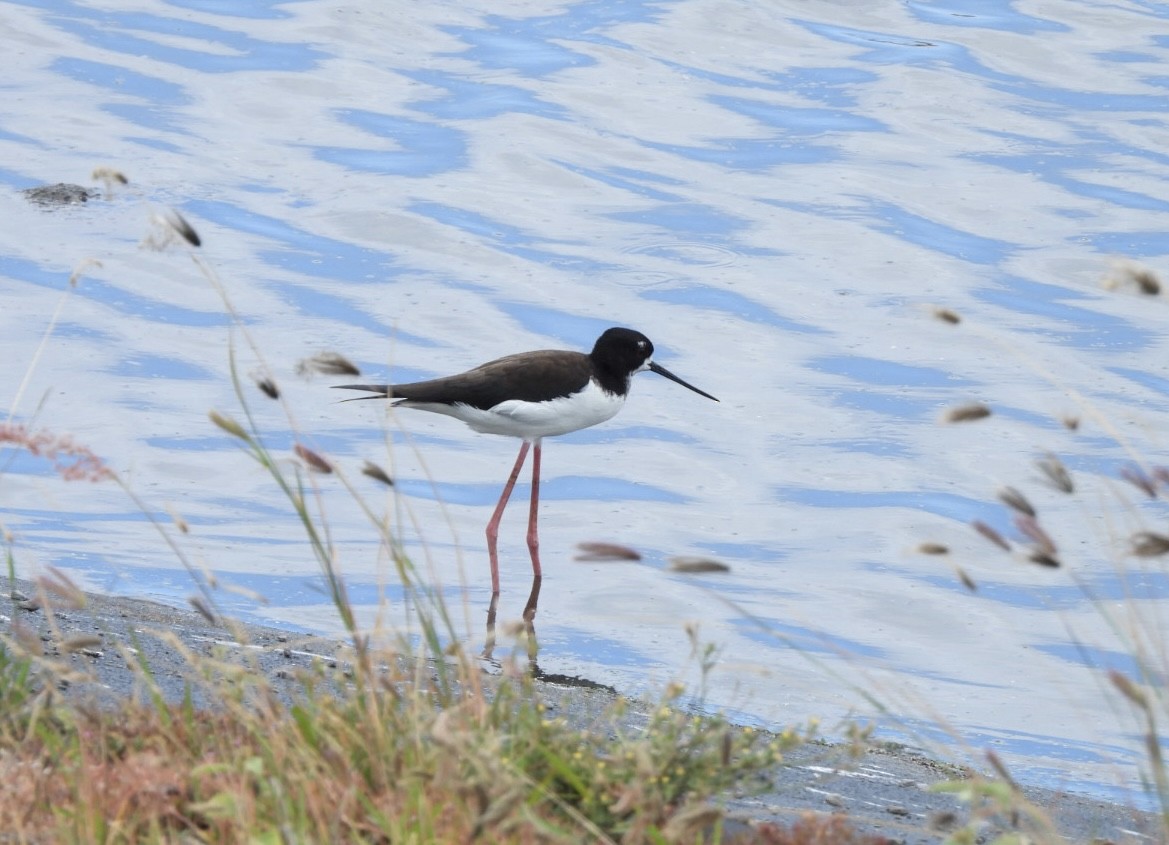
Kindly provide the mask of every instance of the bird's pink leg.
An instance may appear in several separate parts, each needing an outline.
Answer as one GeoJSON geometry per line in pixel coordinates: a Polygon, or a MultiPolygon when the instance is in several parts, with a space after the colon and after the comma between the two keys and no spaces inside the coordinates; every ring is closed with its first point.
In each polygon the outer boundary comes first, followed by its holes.
{"type": "Polygon", "coordinates": [[[542,446],[540,440],[536,440],[533,455],[533,464],[529,524],[527,538],[533,569],[533,577],[538,581],[542,576],[538,550],[539,546],[538,531],[538,509],[542,446]]]}
{"type": "MultiPolygon", "coordinates": [[[[523,442],[513,469],[503,490],[492,517],[487,526],[486,533],[490,561],[492,584],[492,595],[497,595],[500,591],[497,545],[497,541],[500,521],[528,452],[530,444],[527,440],[523,442]]],[[[537,456],[539,450],[537,445],[537,456]]]]}

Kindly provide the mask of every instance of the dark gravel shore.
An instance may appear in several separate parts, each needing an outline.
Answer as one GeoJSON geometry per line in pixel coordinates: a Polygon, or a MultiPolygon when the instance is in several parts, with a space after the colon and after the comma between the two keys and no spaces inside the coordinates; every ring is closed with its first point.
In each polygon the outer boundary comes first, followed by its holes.
{"type": "MultiPolygon", "coordinates": [[[[58,658],[93,680],[76,680],[63,687],[66,696],[94,699],[110,707],[141,690],[141,672],[125,660],[126,648],[134,648],[167,698],[177,701],[185,694],[189,677],[187,662],[168,635],[196,654],[228,653],[270,677],[278,690],[282,682],[293,685],[296,668],[343,659],[344,648],[341,642],[251,625],[240,625],[247,645],[242,647],[225,627],[212,624],[198,613],[146,601],[88,594],[83,609],[56,607],[51,614],[60,639],[86,637],[78,650],[58,658]]],[[[788,764],[777,770],[768,792],[749,798],[728,797],[727,807],[736,825],[764,821],[791,822],[805,813],[844,814],[854,829],[904,843],[939,842],[970,818],[970,810],[953,796],[929,792],[929,785],[962,777],[962,771],[906,749],[872,749],[856,760],[841,746],[811,744],[788,756],[788,764]]],[[[1026,795],[1046,811],[1062,833],[1072,842],[1145,842],[1158,839],[1154,816],[1090,798],[1029,788],[1026,795]]],[[[578,724],[593,724],[611,705],[614,694],[604,688],[543,682],[546,702],[555,712],[578,724]]],[[[47,644],[53,640],[46,610],[38,607],[36,586],[18,580],[16,601],[6,588],[0,598],[0,623],[8,633],[16,626],[47,644]]],[[[980,832],[980,842],[1010,831],[1011,819],[993,819],[980,832]]],[[[624,718],[634,727],[645,719],[644,711],[632,705],[624,718]]]]}

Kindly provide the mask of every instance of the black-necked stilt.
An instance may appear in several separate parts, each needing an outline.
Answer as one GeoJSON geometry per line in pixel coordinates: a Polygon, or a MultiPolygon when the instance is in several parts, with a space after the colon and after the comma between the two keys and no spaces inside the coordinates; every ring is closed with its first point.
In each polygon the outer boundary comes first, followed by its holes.
{"type": "Polygon", "coordinates": [[[652,361],[653,345],[645,335],[627,328],[609,328],[598,338],[590,354],[558,350],[543,350],[517,354],[495,360],[460,374],[416,383],[393,385],[339,385],[339,389],[366,390],[375,395],[360,398],[391,398],[395,407],[414,408],[455,417],[479,432],[517,437],[523,440],[518,456],[486,530],[491,569],[493,595],[499,592],[497,541],[499,523],[530,447],[534,445],[530,510],[527,538],[535,578],[541,578],[537,527],[542,438],[565,434],[609,420],[621,409],[628,395],[632,375],[647,370],[663,376],[707,398],[719,401],[652,361]]]}

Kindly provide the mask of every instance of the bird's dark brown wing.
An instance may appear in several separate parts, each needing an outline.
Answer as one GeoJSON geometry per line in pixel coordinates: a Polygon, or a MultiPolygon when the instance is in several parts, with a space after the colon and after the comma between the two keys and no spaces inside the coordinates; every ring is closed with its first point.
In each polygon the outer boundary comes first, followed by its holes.
{"type": "Polygon", "coordinates": [[[339,385],[341,389],[367,390],[376,395],[366,398],[389,397],[395,400],[416,403],[450,404],[461,403],[484,410],[508,400],[545,401],[584,388],[593,373],[588,355],[579,352],[556,350],[543,350],[509,356],[492,361],[460,374],[426,381],[395,385],[339,385]]]}

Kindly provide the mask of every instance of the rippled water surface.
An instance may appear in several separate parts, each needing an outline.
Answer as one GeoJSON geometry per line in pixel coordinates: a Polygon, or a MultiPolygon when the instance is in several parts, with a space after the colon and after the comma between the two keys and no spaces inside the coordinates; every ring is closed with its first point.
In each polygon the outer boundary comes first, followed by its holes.
{"type": "MultiPolygon", "coordinates": [[[[537,620],[542,668],[644,692],[689,669],[688,623],[722,650],[708,702],[764,724],[871,714],[878,698],[887,734],[922,741],[955,730],[973,750],[993,746],[1024,779],[1112,794],[1138,781],[1137,725],[1108,690],[1105,669],[1135,670],[1125,636],[1135,620],[1157,631],[1169,608],[1169,579],[1157,563],[1125,557],[1124,535],[1166,516],[1116,475],[1132,462],[1166,463],[1168,312],[1161,300],[1100,286],[1120,256],[1166,271],[1169,233],[1169,11],[1155,2],[660,2],[356,3],[8,0],[0,8],[7,57],[0,101],[0,340],[4,412],[92,447],[159,518],[182,515],[191,531],[178,541],[192,564],[216,573],[226,606],[258,620],[331,631],[338,626],[298,521],[267,475],[206,417],[211,408],[241,416],[229,373],[229,321],[223,302],[187,249],[140,249],[153,215],[177,208],[204,238],[198,257],[220,280],[257,348],[234,336],[248,399],[272,449],[289,459],[296,438],[331,457],[380,508],[384,493],[357,472],[365,458],[393,467],[399,494],[385,503],[413,556],[466,619],[468,643],[480,644],[489,588],[483,531],[517,443],[476,434],[449,419],[404,411],[388,422],[380,403],[337,404],[330,378],[297,376],[297,361],[326,349],[347,354],[373,379],[407,380],[455,372],[509,352],[548,347],[586,349],[607,325],[633,325],[655,340],[658,361],[722,400],[716,405],[653,375],[638,376],[627,408],[609,424],[545,443],[541,539],[546,573],[537,620]],[[1022,540],[994,492],[1009,483],[1033,499],[1065,565],[1055,571],[1000,552],[969,528],[973,519],[1022,540]],[[132,182],[83,205],[45,210],[18,190],[55,181],[87,184],[96,165],[120,168],[132,182]],[[641,564],[573,562],[579,541],[621,542],[644,554],[641,564]],[[1045,486],[1033,461],[1055,452],[1078,483],[1074,497],[1045,486]],[[296,424],[250,384],[260,353],[277,377],[296,424]],[[714,556],[732,568],[720,577],[669,572],[672,555],[714,556]],[[992,418],[942,426],[943,410],[975,399],[992,405],[992,418]],[[949,557],[918,554],[924,540],[949,545],[949,557]],[[963,315],[956,327],[933,317],[935,305],[963,315]],[[38,344],[60,303],[55,332],[38,356],[38,344]]],[[[0,502],[21,570],[60,565],[94,588],[181,603],[193,584],[141,509],[113,484],[62,483],[41,460],[6,452],[0,502]]],[[[373,529],[334,477],[317,479],[341,569],[367,618],[407,619],[373,529]]],[[[529,590],[522,487],[502,529],[503,619],[518,619],[529,590]]]]}

